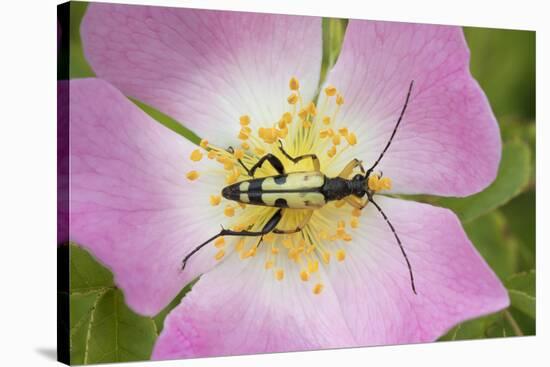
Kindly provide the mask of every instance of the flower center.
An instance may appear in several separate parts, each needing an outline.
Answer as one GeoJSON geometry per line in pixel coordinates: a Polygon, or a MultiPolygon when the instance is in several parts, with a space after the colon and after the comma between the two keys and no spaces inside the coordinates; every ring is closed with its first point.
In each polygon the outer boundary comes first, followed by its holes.
{"type": "MultiPolygon", "coordinates": [[[[240,127],[237,137],[241,146],[227,149],[220,148],[203,139],[200,144],[201,148],[193,151],[190,156],[191,161],[199,162],[206,155],[208,159],[217,161],[222,168],[217,172],[206,172],[219,175],[223,171],[225,185],[229,185],[241,181],[276,175],[277,171],[267,162],[257,168],[252,178],[244,167],[250,168],[268,152],[280,159],[286,173],[314,170],[310,159],[294,163],[279,149],[279,144],[283,145],[287,153],[293,157],[309,154],[317,154],[322,171],[326,172],[342,152],[353,148],[358,142],[356,135],[337,120],[339,112],[344,102],[344,98],[333,85],[324,88],[319,99],[319,105],[303,100],[298,79],[292,77],[289,84],[288,108],[277,121],[261,125],[253,131],[251,118],[247,115],[242,115],[239,120],[240,127]]],[[[283,209],[283,216],[276,228],[285,230],[296,228],[303,224],[302,230],[295,233],[283,234],[268,233],[262,237],[218,237],[213,244],[218,250],[215,256],[216,260],[222,260],[232,248],[238,253],[241,259],[262,258],[266,271],[271,271],[276,280],[283,281],[290,268],[305,282],[311,282],[313,294],[320,294],[324,288],[320,266],[327,266],[332,262],[343,262],[346,257],[346,247],[352,243],[354,230],[358,227],[361,210],[349,206],[344,200],[329,203],[318,209],[283,209]]],[[[228,228],[234,231],[260,231],[279,209],[266,206],[249,205],[226,200],[217,193],[212,193],[206,205],[221,206],[229,224],[228,228]]],[[[373,174],[368,179],[368,188],[374,192],[391,188],[391,182],[388,178],[373,174]]],[[[195,181],[200,177],[199,172],[191,171],[187,173],[188,180],[195,181]]]]}

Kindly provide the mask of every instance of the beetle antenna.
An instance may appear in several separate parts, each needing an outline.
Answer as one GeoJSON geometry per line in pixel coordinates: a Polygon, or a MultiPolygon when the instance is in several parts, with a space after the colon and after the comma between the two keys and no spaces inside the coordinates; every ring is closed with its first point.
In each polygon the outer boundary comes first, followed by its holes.
{"type": "Polygon", "coordinates": [[[194,254],[200,250],[205,246],[219,237],[225,234],[226,230],[222,227],[222,229],[220,232],[209,239],[195,248],[189,253],[185,256],[182,262],[181,272],[185,269],[187,262],[194,254]]]}
{"type": "Polygon", "coordinates": [[[414,80],[412,80],[409,87],[405,102],[399,117],[391,135],[390,138],[385,147],[378,158],[372,166],[372,167],[367,170],[367,172],[366,176],[368,177],[370,174],[379,163],[391,144],[394,137],[401,122],[408,104],[412,89],[414,84],[414,80]]]}
{"type": "Polygon", "coordinates": [[[390,228],[397,241],[398,244],[403,255],[407,265],[410,277],[411,286],[414,294],[417,294],[414,281],[414,278],[411,265],[408,258],[400,239],[395,230],[393,226],[384,212],[380,206],[376,202],[372,200],[372,197],[369,197],[369,201],[373,204],[383,217],[390,228]]]}

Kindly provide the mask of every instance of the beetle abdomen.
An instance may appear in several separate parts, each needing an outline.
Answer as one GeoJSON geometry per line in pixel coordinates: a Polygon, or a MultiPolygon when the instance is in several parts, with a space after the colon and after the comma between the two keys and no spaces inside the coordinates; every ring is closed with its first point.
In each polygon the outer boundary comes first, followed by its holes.
{"type": "Polygon", "coordinates": [[[297,209],[318,208],[326,204],[325,198],[321,191],[325,181],[325,176],[319,172],[297,172],[287,174],[248,180],[237,183],[226,187],[222,190],[222,194],[226,199],[248,204],[284,208],[293,208],[297,209]]]}

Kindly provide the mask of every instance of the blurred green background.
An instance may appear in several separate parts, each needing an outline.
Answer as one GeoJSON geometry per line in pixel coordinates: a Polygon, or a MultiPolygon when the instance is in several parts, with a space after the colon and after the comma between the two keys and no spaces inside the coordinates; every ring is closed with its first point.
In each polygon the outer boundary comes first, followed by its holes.
{"type": "MultiPolygon", "coordinates": [[[[458,214],[472,242],[508,288],[512,304],[506,310],[458,325],[440,340],[452,340],[525,335],[534,335],[536,330],[535,296],[535,200],[535,32],[467,27],[464,32],[471,51],[471,71],[487,95],[500,125],[503,142],[503,156],[497,180],[484,192],[462,199],[415,196],[413,199],[451,208],[458,214]]],[[[162,323],[169,310],[177,305],[182,296],[190,289],[190,285],[162,312],[154,318],[143,317],[135,314],[125,306],[122,293],[114,286],[111,274],[80,248],[71,244],[71,270],[78,275],[71,278],[71,357],[73,363],[91,363],[148,359],[155,340],[162,327],[162,323]],[[102,311],[107,321],[98,326],[92,323],[102,311]],[[90,284],[95,284],[94,293],[86,292],[90,284]],[[120,309],[117,317],[112,317],[113,307],[120,309]]],[[[86,9],[86,3],[71,4],[70,31],[63,30],[64,46],[60,48],[59,79],[91,77],[95,75],[83,56],[79,35],[79,26],[86,9]]],[[[348,21],[339,19],[323,19],[323,76],[337,58],[348,21]]],[[[197,137],[170,118],[138,101],[133,102],[166,126],[195,141],[197,137]]]]}

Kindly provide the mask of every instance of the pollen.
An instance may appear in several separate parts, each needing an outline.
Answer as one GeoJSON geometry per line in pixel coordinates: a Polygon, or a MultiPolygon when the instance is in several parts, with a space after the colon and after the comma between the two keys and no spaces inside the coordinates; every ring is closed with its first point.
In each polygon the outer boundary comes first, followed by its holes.
{"type": "Polygon", "coordinates": [[[200,146],[205,149],[207,148],[209,143],[208,140],[204,139],[203,138],[200,142],[200,146]]]}
{"type": "Polygon", "coordinates": [[[186,174],[186,178],[191,181],[193,181],[199,178],[199,173],[197,171],[193,170],[186,174]]]}
{"type": "Polygon", "coordinates": [[[327,155],[331,158],[335,156],[336,154],[336,146],[333,145],[327,152],[327,155]]]}
{"type": "Polygon", "coordinates": [[[336,252],[336,259],[340,262],[344,261],[345,257],[346,257],[346,253],[344,249],[341,249],[336,252]]]}
{"type": "Polygon", "coordinates": [[[308,262],[308,269],[309,273],[314,273],[318,271],[319,267],[319,262],[316,260],[312,260],[308,262]]]}
{"type": "Polygon", "coordinates": [[[215,259],[219,261],[220,260],[224,257],[225,253],[226,252],[222,249],[223,250],[218,251],[215,256],[215,259]]]}
{"type": "Polygon", "coordinates": [[[334,135],[332,138],[332,142],[335,146],[339,145],[341,141],[340,136],[341,135],[334,135]]]}
{"type": "Polygon", "coordinates": [[[358,228],[359,224],[358,218],[356,217],[352,217],[350,221],[350,224],[351,228],[358,228]]]}
{"type": "Polygon", "coordinates": [[[210,203],[212,206],[216,206],[220,204],[221,200],[221,196],[217,195],[211,195],[210,198],[210,203]]]}
{"type": "Polygon", "coordinates": [[[289,82],[289,88],[294,91],[297,91],[299,88],[300,87],[298,79],[296,77],[292,77],[289,82]]]}
{"type": "Polygon", "coordinates": [[[235,211],[234,207],[228,205],[224,210],[224,215],[228,217],[233,217],[235,213],[235,211]]]}
{"type": "Polygon", "coordinates": [[[310,102],[306,108],[308,113],[313,116],[316,116],[317,112],[317,110],[315,104],[312,102],[310,102]]]}
{"type": "Polygon", "coordinates": [[[238,138],[241,140],[247,140],[249,137],[249,133],[246,132],[246,130],[241,129],[239,133],[238,138]]]}
{"type": "Polygon", "coordinates": [[[336,95],[337,91],[337,90],[334,86],[330,85],[324,89],[326,95],[330,97],[336,95]]]}
{"type": "Polygon", "coordinates": [[[344,104],[344,97],[340,94],[338,94],[336,98],[336,104],[339,105],[339,106],[344,104]]]}
{"type": "Polygon", "coordinates": [[[324,289],[324,285],[322,283],[318,283],[314,286],[313,291],[313,292],[315,295],[319,295],[323,290],[324,289]]]}
{"type": "Polygon", "coordinates": [[[307,117],[309,112],[308,111],[307,109],[303,108],[298,112],[299,119],[300,118],[302,120],[306,120],[307,117]]]}
{"type": "Polygon", "coordinates": [[[346,137],[347,137],[349,132],[347,128],[345,127],[341,128],[339,128],[338,131],[339,132],[341,136],[346,137]]]}
{"type": "Polygon", "coordinates": [[[287,102],[292,105],[296,104],[298,100],[298,95],[295,93],[293,93],[289,95],[287,99],[287,102]]]}
{"type": "Polygon", "coordinates": [[[217,154],[214,150],[210,150],[207,155],[208,159],[212,159],[211,160],[216,158],[217,154]]]}
{"type": "Polygon", "coordinates": [[[225,239],[222,235],[222,237],[220,237],[214,242],[214,246],[217,248],[221,248],[225,246],[225,239]]]}
{"type": "Polygon", "coordinates": [[[362,210],[358,208],[354,208],[352,211],[352,216],[357,217],[361,216],[362,210]]]}
{"type": "Polygon", "coordinates": [[[304,270],[303,269],[300,273],[300,277],[302,281],[308,281],[309,279],[309,275],[308,271],[304,270]]]}
{"type": "Polygon", "coordinates": [[[292,121],[292,114],[290,112],[286,112],[282,115],[281,119],[286,125],[290,124],[292,121]]]}
{"type": "Polygon", "coordinates": [[[275,272],[275,278],[280,281],[283,280],[284,276],[284,270],[282,269],[277,269],[275,272]]]}
{"type": "Polygon", "coordinates": [[[322,121],[324,125],[329,125],[331,122],[331,118],[328,116],[324,116],[326,117],[323,117],[322,121]]]}
{"type": "Polygon", "coordinates": [[[346,138],[346,139],[349,145],[353,146],[357,144],[357,138],[355,134],[354,133],[350,133],[344,137],[346,138]]]}
{"type": "Polygon", "coordinates": [[[245,142],[244,141],[241,145],[241,147],[245,150],[249,150],[250,148],[250,147],[249,143],[245,142]]]}
{"type": "Polygon", "coordinates": [[[243,150],[239,149],[236,149],[234,152],[234,157],[237,159],[241,159],[244,157],[244,153],[243,150]]]}
{"type": "Polygon", "coordinates": [[[241,115],[239,119],[240,125],[244,127],[245,126],[249,125],[251,120],[250,121],[250,117],[247,115],[241,115]]]}

